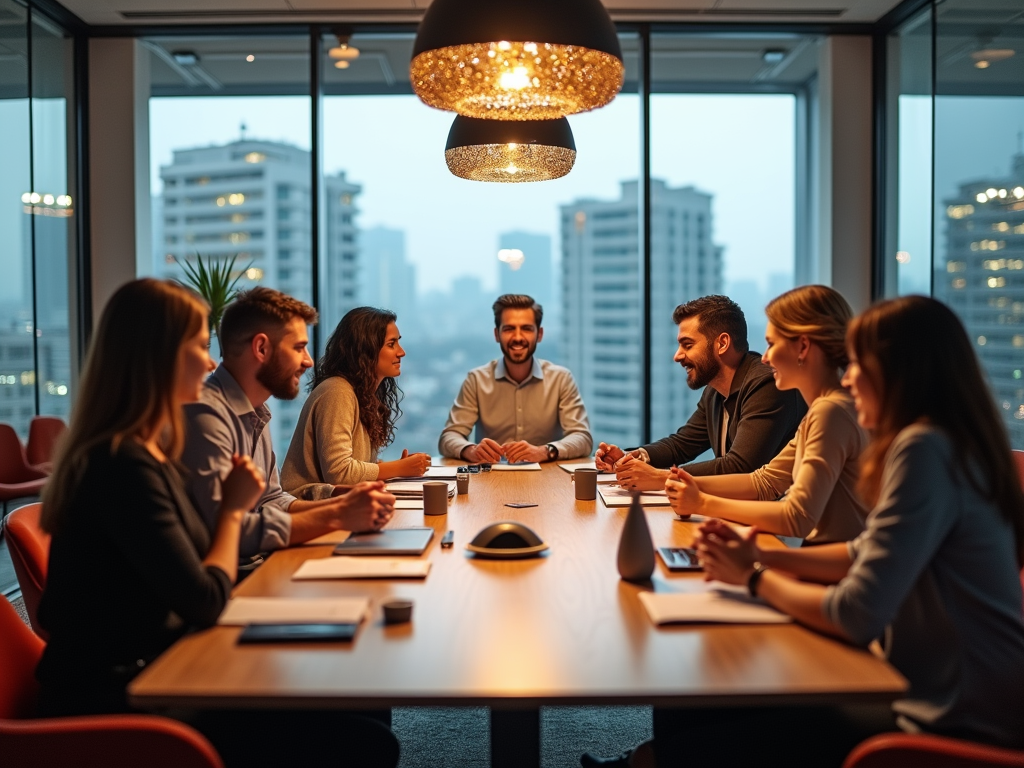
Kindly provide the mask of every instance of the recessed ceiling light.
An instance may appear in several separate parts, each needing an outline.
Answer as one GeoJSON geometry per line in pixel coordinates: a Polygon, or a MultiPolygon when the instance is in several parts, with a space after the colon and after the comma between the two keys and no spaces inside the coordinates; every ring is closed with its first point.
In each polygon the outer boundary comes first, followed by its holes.
{"type": "Polygon", "coordinates": [[[348,69],[351,63],[347,60],[341,59],[343,60],[337,60],[334,64],[335,68],[340,69],[348,69]]]}
{"type": "Polygon", "coordinates": [[[250,54],[246,56],[246,61],[251,63],[255,60],[255,56],[252,54],[250,54]]]}
{"type": "Polygon", "coordinates": [[[171,54],[176,63],[180,65],[196,65],[200,59],[195,52],[189,51],[176,51],[171,54]]]}
{"type": "Polygon", "coordinates": [[[984,48],[973,52],[972,51],[971,56],[974,61],[974,66],[979,69],[985,69],[989,67],[994,63],[1013,57],[1016,51],[1012,49],[1000,49],[984,48]]]}

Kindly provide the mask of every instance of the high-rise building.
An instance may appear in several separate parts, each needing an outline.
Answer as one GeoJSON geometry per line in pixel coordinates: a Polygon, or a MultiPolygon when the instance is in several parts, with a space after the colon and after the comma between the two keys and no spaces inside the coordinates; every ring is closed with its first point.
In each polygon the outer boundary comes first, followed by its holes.
{"type": "MultiPolygon", "coordinates": [[[[637,445],[641,438],[642,354],[640,347],[641,295],[639,257],[638,190],[636,181],[623,182],[619,199],[608,201],[582,199],[561,207],[562,267],[563,361],[575,374],[588,410],[595,439],[627,446],[637,445]]],[[[712,196],[690,187],[670,188],[663,181],[653,180],[651,191],[651,344],[652,432],[660,436],[678,427],[690,417],[700,393],[687,389],[684,372],[672,359],[677,346],[671,311],[681,302],[722,290],[722,248],[712,243],[712,196]]]]}
{"type": "MultiPolygon", "coordinates": [[[[163,239],[154,255],[154,274],[182,280],[184,273],[178,262],[193,262],[198,253],[207,261],[222,262],[234,257],[241,289],[265,284],[319,307],[322,319],[335,321],[358,302],[358,252],[355,198],[362,188],[346,180],[344,173],[324,177],[325,244],[320,258],[320,302],[312,301],[310,209],[310,152],[284,143],[243,139],[228,144],[174,151],[172,164],[160,168],[163,189],[158,228],[163,230],[163,239]]],[[[292,434],[302,399],[273,402],[273,438],[279,453],[283,453],[292,434]]]]}
{"type": "Polygon", "coordinates": [[[416,267],[406,259],[405,231],[378,226],[359,231],[359,246],[361,269],[360,300],[363,304],[393,310],[410,329],[416,325],[416,267]]]}
{"type": "Polygon", "coordinates": [[[1014,445],[1024,445],[1024,279],[1024,153],[1013,157],[1011,173],[1006,177],[983,179],[960,185],[958,193],[945,201],[946,259],[936,259],[933,295],[952,307],[964,324],[987,375],[997,404],[1014,445]]]}

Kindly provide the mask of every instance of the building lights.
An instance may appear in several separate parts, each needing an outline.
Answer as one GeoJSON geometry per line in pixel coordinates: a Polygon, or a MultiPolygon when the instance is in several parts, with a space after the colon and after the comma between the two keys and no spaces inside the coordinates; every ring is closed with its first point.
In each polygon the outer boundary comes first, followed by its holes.
{"type": "Polygon", "coordinates": [[[911,254],[907,251],[898,251],[896,255],[896,261],[901,264],[908,264],[911,260],[911,254]]]}
{"type": "Polygon", "coordinates": [[[987,339],[986,337],[982,335],[977,338],[977,344],[980,346],[985,346],[987,343],[987,339]]]}
{"type": "Polygon", "coordinates": [[[246,61],[250,63],[251,63],[255,60],[255,56],[252,54],[250,54],[246,56],[246,61]]]}
{"type": "Polygon", "coordinates": [[[251,267],[246,270],[245,275],[248,279],[254,281],[258,281],[262,279],[264,274],[263,270],[259,268],[255,267],[251,267]]]}
{"type": "Polygon", "coordinates": [[[67,217],[73,215],[72,204],[72,199],[70,195],[63,194],[55,196],[51,193],[42,193],[34,192],[26,192],[21,195],[21,201],[23,205],[23,212],[28,214],[55,217],[67,217]]]}
{"type": "Polygon", "coordinates": [[[967,204],[965,205],[952,205],[947,207],[947,216],[954,219],[961,219],[973,214],[975,209],[973,205],[967,204]]]}
{"type": "Polygon", "coordinates": [[[990,277],[986,280],[988,288],[1000,288],[1005,287],[1006,283],[1005,277],[990,277]]]}

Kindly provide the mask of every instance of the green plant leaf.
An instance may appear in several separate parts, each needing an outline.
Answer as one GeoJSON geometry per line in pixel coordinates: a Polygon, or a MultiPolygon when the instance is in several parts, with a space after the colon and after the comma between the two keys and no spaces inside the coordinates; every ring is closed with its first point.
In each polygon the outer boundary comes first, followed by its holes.
{"type": "Polygon", "coordinates": [[[185,280],[180,282],[196,291],[210,305],[209,324],[211,334],[215,334],[221,318],[226,307],[239,293],[238,282],[251,266],[252,262],[232,277],[237,255],[233,255],[228,261],[220,261],[213,259],[205,259],[197,251],[195,264],[175,258],[185,275],[185,280]]]}

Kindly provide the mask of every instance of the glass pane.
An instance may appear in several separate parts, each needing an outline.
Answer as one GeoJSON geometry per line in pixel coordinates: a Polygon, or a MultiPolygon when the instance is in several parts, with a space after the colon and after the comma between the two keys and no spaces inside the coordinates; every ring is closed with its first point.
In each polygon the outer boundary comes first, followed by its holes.
{"type": "Polygon", "coordinates": [[[1024,53],[1020,45],[1021,21],[1016,4],[980,7],[968,0],[949,0],[937,8],[935,128],[935,296],[951,305],[964,322],[987,374],[1015,448],[1024,448],[1024,204],[1024,53]]]}
{"type": "Polygon", "coordinates": [[[413,40],[411,35],[354,35],[350,42],[361,54],[340,68],[328,52],[339,43],[330,35],[323,40],[325,185],[342,185],[336,208],[327,207],[327,268],[320,288],[325,339],[347,309],[358,304],[382,305],[396,311],[407,354],[399,383],[405,393],[397,440],[383,455],[392,459],[404,449],[434,453],[450,407],[469,369],[499,357],[490,305],[501,292],[526,291],[544,304],[544,335],[536,355],[569,367],[581,389],[594,435],[635,443],[640,438],[639,307],[635,186],[639,164],[639,105],[635,87],[637,38],[623,35],[628,81],[623,93],[603,109],[569,118],[578,152],[574,169],[561,180],[522,184],[468,182],[452,175],[445,166],[444,147],[454,114],[428,109],[412,94],[407,75],[413,40]],[[610,279],[591,268],[598,261],[617,270],[610,279]],[[614,228],[602,223],[597,212],[615,210],[614,228]],[[604,237],[613,238],[614,256],[597,255],[608,244],[604,237]],[[523,252],[520,257],[498,260],[502,249],[523,252]],[[356,293],[347,296],[355,277],[356,293]]]}
{"type": "MultiPolygon", "coordinates": [[[[185,279],[182,263],[196,264],[197,255],[214,264],[231,263],[240,289],[264,284],[312,304],[311,149],[308,36],[246,37],[151,38],[144,41],[151,54],[150,140],[153,250],[151,262],[139,264],[139,274],[185,279]]],[[[284,455],[306,392],[293,401],[272,400],[272,437],[278,454],[284,455]]]]}
{"type": "Polygon", "coordinates": [[[0,182],[0,232],[9,233],[0,239],[0,271],[5,277],[0,283],[0,422],[12,424],[23,440],[27,438],[29,421],[35,412],[35,376],[32,334],[31,233],[34,207],[30,171],[30,114],[28,72],[27,13],[21,5],[10,0],[0,0],[0,57],[0,182]]]}
{"type": "Polygon", "coordinates": [[[884,296],[916,293],[931,293],[932,213],[932,130],[933,108],[932,79],[932,10],[928,8],[907,22],[888,39],[888,72],[886,162],[886,216],[885,279],[884,296]]]}
{"type": "Polygon", "coordinates": [[[672,360],[677,347],[672,311],[679,304],[706,294],[724,293],[736,301],[747,316],[749,349],[763,352],[765,321],[763,309],[768,300],[793,286],[795,250],[796,106],[816,74],[817,56],[814,38],[796,35],[664,35],[652,37],[651,153],[652,157],[651,314],[652,438],[657,439],[679,428],[695,410],[701,392],[688,389],[685,371],[672,360]]]}
{"type": "Polygon", "coordinates": [[[69,120],[73,114],[72,40],[58,28],[36,15],[32,25],[32,62],[33,189],[43,199],[31,208],[35,215],[31,216],[35,254],[35,285],[37,360],[36,382],[40,414],[60,416],[66,420],[70,411],[72,378],[69,327],[69,311],[75,247],[75,201],[72,196],[72,180],[69,174],[70,162],[69,120]]]}

